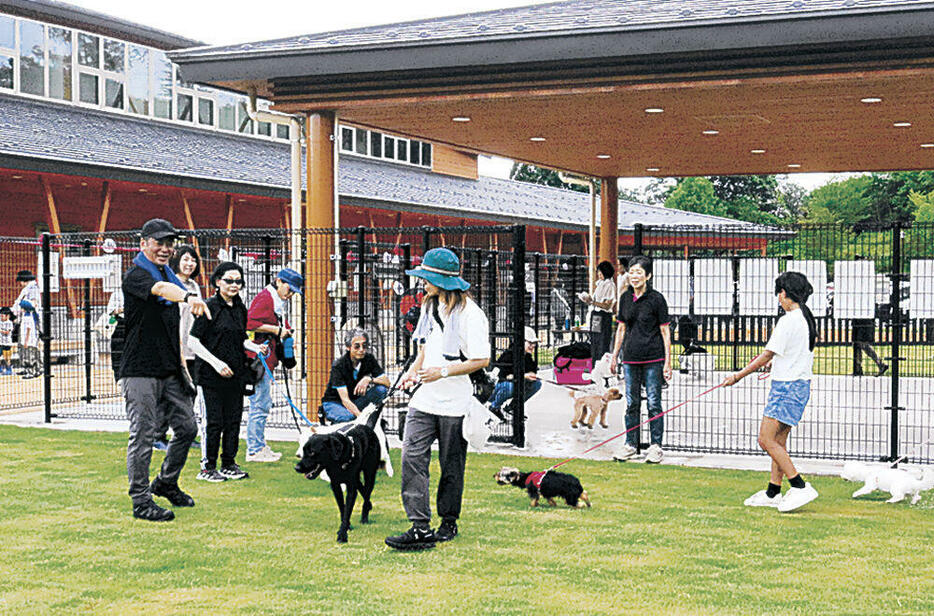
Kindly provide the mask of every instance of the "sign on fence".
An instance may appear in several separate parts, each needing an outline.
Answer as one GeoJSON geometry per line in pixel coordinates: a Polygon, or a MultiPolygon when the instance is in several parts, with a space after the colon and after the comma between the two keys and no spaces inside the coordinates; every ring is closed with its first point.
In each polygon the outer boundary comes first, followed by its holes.
{"type": "Polygon", "coordinates": [[[777,303],[774,293],[774,281],[778,275],[779,260],[772,258],[749,258],[740,260],[739,275],[739,309],[741,315],[759,315],[770,316],[777,314],[777,303]]]}
{"type": "Polygon", "coordinates": [[[732,315],[734,290],[732,263],[731,259],[698,259],[695,263],[695,313],[701,315],[732,315]]]}
{"type": "Polygon", "coordinates": [[[667,302],[670,314],[680,315],[688,314],[690,298],[690,262],[683,259],[658,259],[653,262],[653,287],[658,291],[663,294],[667,302]]]}
{"type": "Polygon", "coordinates": [[[834,261],[835,280],[834,297],[834,314],[835,318],[854,319],[871,319],[875,317],[875,296],[874,292],[875,278],[875,262],[868,260],[858,261],[834,261]]]}
{"type": "Polygon", "coordinates": [[[806,276],[814,289],[813,295],[806,302],[808,307],[816,318],[827,316],[828,308],[827,283],[827,272],[826,263],[821,260],[799,260],[788,262],[786,271],[798,272],[806,276]]]}
{"type": "Polygon", "coordinates": [[[912,318],[934,318],[934,260],[928,259],[912,259],[910,263],[910,282],[909,309],[912,318]]]}

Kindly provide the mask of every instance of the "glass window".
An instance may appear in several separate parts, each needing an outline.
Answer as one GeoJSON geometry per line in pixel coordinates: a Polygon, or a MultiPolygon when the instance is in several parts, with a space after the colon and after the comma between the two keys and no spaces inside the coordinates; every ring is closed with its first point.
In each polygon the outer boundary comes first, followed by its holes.
{"type": "Polygon", "coordinates": [[[30,94],[45,95],[45,86],[44,69],[45,65],[44,52],[44,25],[21,20],[20,25],[20,91],[30,94]]]}
{"type": "Polygon", "coordinates": [[[14,84],[13,85],[14,70],[12,56],[0,55],[0,88],[5,88],[12,89],[14,84]]]}
{"type": "Polygon", "coordinates": [[[370,133],[370,155],[376,157],[382,157],[382,134],[374,131],[370,133]]]}
{"type": "Polygon", "coordinates": [[[124,84],[120,81],[108,78],[105,81],[105,105],[108,107],[120,109],[124,109],[124,84]]]}
{"type": "Polygon", "coordinates": [[[353,150],[353,129],[346,127],[341,127],[341,150],[352,152],[353,150]]]}
{"type": "Polygon", "coordinates": [[[198,120],[199,124],[203,125],[214,126],[214,103],[211,99],[199,98],[198,101],[198,120]]]}
{"type": "Polygon", "coordinates": [[[267,136],[271,136],[272,133],[271,128],[271,124],[267,122],[258,122],[257,130],[257,134],[267,136]]]}
{"type": "Polygon", "coordinates": [[[280,139],[290,139],[290,125],[276,124],[276,137],[280,139]]]}
{"type": "Polygon", "coordinates": [[[98,81],[98,76],[86,73],[79,73],[79,100],[84,103],[99,104],[98,81]]]}
{"type": "Polygon", "coordinates": [[[149,104],[150,93],[149,82],[149,50],[132,45],[129,48],[129,56],[127,85],[128,111],[143,115],[149,115],[150,111],[149,104]]]}
{"type": "Polygon", "coordinates": [[[49,44],[49,97],[72,101],[72,34],[70,30],[50,26],[48,30],[49,44]]]}
{"type": "Polygon", "coordinates": [[[383,154],[384,158],[391,159],[395,159],[395,138],[388,136],[384,136],[383,141],[383,154]]]}
{"type": "Polygon", "coordinates": [[[238,120],[237,129],[239,133],[253,134],[253,122],[248,113],[248,103],[247,99],[240,99],[237,104],[237,110],[238,120]]]}
{"type": "Polygon", "coordinates": [[[432,147],[430,143],[424,143],[424,141],[421,145],[422,152],[421,153],[421,164],[426,167],[432,167],[432,147]]]}
{"type": "Polygon", "coordinates": [[[232,95],[218,94],[218,126],[223,130],[235,131],[236,127],[236,99],[232,95]]]}
{"type": "Polygon", "coordinates": [[[78,62],[80,65],[92,68],[100,68],[100,60],[99,37],[82,33],[78,33],[78,62]]]}
{"type": "Polygon", "coordinates": [[[413,140],[409,142],[409,159],[411,163],[416,164],[420,164],[421,143],[413,140]]]}
{"type": "Polygon", "coordinates": [[[177,96],[177,119],[184,121],[192,121],[193,117],[193,96],[191,95],[179,93],[177,96]]]}
{"type": "Polygon", "coordinates": [[[8,49],[14,49],[15,43],[15,22],[13,18],[4,15],[0,15],[0,47],[8,49]]]}
{"type": "Polygon", "coordinates": [[[408,160],[408,141],[403,139],[397,139],[397,147],[396,156],[397,160],[404,162],[408,160]]]}
{"type": "Polygon", "coordinates": [[[104,39],[104,70],[124,74],[124,67],[125,44],[119,41],[104,39]]]}
{"type": "Polygon", "coordinates": [[[368,131],[356,127],[355,132],[355,153],[366,155],[367,154],[368,138],[368,131]]]}
{"type": "Polygon", "coordinates": [[[172,119],[172,65],[164,53],[160,52],[153,52],[153,81],[154,85],[153,106],[153,113],[156,118],[172,119]]]}

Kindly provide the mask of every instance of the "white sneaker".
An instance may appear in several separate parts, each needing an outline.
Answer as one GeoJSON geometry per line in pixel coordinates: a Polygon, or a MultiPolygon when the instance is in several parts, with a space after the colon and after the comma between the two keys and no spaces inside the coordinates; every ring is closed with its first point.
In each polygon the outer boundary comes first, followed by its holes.
{"type": "Polygon", "coordinates": [[[782,501],[782,494],[778,493],[773,497],[767,497],[767,490],[761,490],[744,500],[744,505],[748,507],[769,507],[778,508],[782,501]]]}
{"type": "Polygon", "coordinates": [[[638,449],[627,443],[622,445],[613,456],[613,459],[617,461],[626,461],[638,454],[638,449]]]}
{"type": "Polygon", "coordinates": [[[266,446],[256,452],[251,454],[247,452],[246,459],[247,462],[275,462],[280,459],[281,455],[272,451],[268,446],[266,446]]]}
{"type": "Polygon", "coordinates": [[[656,444],[651,444],[646,453],[645,463],[657,464],[661,462],[663,458],[663,451],[660,445],[656,444]]]}
{"type": "Polygon", "coordinates": [[[779,512],[785,513],[795,510],[809,503],[818,497],[818,492],[812,487],[810,483],[806,483],[804,488],[791,488],[786,492],[777,508],[779,512]]]}

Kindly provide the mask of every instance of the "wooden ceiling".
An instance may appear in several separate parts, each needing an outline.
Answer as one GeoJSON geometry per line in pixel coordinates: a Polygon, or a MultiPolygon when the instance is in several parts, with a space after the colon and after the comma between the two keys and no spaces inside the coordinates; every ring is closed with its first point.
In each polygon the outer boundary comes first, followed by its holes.
{"type": "MultiPolygon", "coordinates": [[[[328,102],[343,121],[596,177],[688,176],[699,175],[908,170],[934,168],[934,147],[921,147],[934,141],[934,68],[921,65],[914,67],[726,78],[694,79],[679,81],[558,85],[444,94],[418,94],[361,100],[328,102]],[[879,103],[860,102],[867,97],[882,98],[879,103]],[[910,127],[896,127],[895,122],[910,122],[910,127]],[[663,109],[662,113],[646,113],[649,108],[663,109]],[[471,119],[465,122],[452,121],[454,117],[471,119]]],[[[276,108],[288,111],[308,111],[310,104],[280,102],[276,108]]]]}

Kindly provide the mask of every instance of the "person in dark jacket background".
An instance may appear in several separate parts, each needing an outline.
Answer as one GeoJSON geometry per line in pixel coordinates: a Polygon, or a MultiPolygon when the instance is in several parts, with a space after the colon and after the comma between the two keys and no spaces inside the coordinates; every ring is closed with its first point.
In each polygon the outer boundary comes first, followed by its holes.
{"type": "MultiPolygon", "coordinates": [[[[499,381],[495,386],[491,400],[490,411],[502,420],[506,421],[502,411],[503,405],[514,396],[514,352],[512,348],[502,353],[494,364],[499,370],[499,381]]],[[[524,377],[527,382],[525,388],[524,400],[527,401],[541,389],[542,384],[537,375],[537,365],[532,354],[538,341],[538,337],[532,328],[526,326],[525,330],[524,359],[524,377]]]]}

